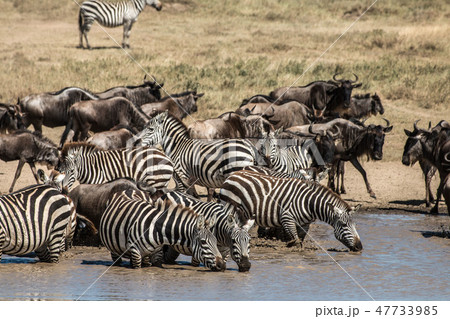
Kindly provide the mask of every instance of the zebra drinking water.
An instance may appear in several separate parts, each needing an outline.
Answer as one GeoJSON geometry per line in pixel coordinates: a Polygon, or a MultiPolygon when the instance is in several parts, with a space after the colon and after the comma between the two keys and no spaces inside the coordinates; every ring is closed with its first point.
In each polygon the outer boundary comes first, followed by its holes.
{"type": "MultiPolygon", "coordinates": [[[[190,209],[199,214],[205,216],[207,221],[216,217],[216,221],[213,232],[217,239],[218,248],[225,262],[230,253],[233,260],[237,263],[240,272],[244,272],[249,270],[251,266],[249,259],[249,252],[250,236],[247,230],[251,227],[239,226],[234,216],[234,207],[228,203],[224,205],[212,202],[207,203],[180,192],[172,191],[161,197],[162,200],[168,200],[175,204],[179,204],[190,209]]],[[[177,253],[170,252],[166,255],[170,255],[173,262],[178,256],[178,252],[188,255],[192,255],[192,251],[183,250],[178,246],[174,246],[168,249],[174,249],[177,253]]]]}
{"type": "Polygon", "coordinates": [[[173,168],[171,160],[157,149],[149,147],[140,147],[105,151],[93,145],[81,142],[76,142],[72,143],[66,143],[63,148],[60,162],[56,170],[66,174],[64,183],[70,191],[74,183],[78,179],[80,183],[95,184],[99,184],[120,178],[127,177],[131,178],[136,181],[139,188],[145,191],[156,188],[162,188],[167,186],[173,174],[173,168]]]}
{"type": "Polygon", "coordinates": [[[87,48],[91,48],[88,42],[87,35],[95,19],[100,25],[107,27],[116,27],[124,25],[122,48],[130,48],[128,41],[133,24],[137,21],[138,16],[142,12],[146,5],[152,6],[159,12],[162,8],[162,3],[158,0],[128,0],[115,3],[99,0],[90,0],[82,3],[80,7],[78,23],[79,23],[80,39],[79,48],[83,48],[83,35],[85,39],[87,48]]]}
{"type": "Polygon", "coordinates": [[[356,251],[362,250],[362,245],[351,216],[359,207],[353,209],[337,195],[327,188],[315,182],[305,182],[299,179],[287,178],[279,178],[250,171],[243,170],[232,174],[223,185],[220,194],[221,200],[232,204],[239,208],[241,213],[240,220],[243,222],[254,219],[256,224],[263,227],[274,227],[281,226],[291,239],[287,246],[301,245],[311,223],[318,219],[333,226],[335,237],[351,250],[356,251]]]}
{"type": "Polygon", "coordinates": [[[61,252],[65,251],[68,243],[73,237],[76,215],[74,207],[70,199],[52,186],[46,185],[33,185],[18,191],[0,197],[0,260],[3,253],[16,256],[24,255],[31,252],[35,252],[39,259],[44,262],[57,263],[61,252]]]}
{"type": "Polygon", "coordinates": [[[109,251],[114,262],[120,264],[122,257],[129,258],[133,268],[138,268],[148,263],[148,258],[164,245],[177,245],[191,250],[194,258],[213,271],[225,271],[225,266],[217,246],[217,240],[210,230],[214,225],[215,220],[211,219],[207,223],[204,216],[200,215],[185,207],[158,199],[154,206],[143,200],[130,198],[124,193],[115,193],[100,220],[100,237],[102,242],[109,251]]]}
{"type": "Polygon", "coordinates": [[[165,153],[174,163],[175,176],[174,177],[178,190],[184,191],[192,187],[191,183],[200,185],[209,188],[219,188],[231,173],[242,169],[246,166],[257,164],[258,156],[257,151],[251,143],[242,139],[222,139],[206,143],[201,141],[190,138],[186,127],[180,120],[172,116],[166,111],[152,118],[146,125],[143,131],[137,135],[141,140],[143,145],[155,145],[160,144],[165,153]]]}

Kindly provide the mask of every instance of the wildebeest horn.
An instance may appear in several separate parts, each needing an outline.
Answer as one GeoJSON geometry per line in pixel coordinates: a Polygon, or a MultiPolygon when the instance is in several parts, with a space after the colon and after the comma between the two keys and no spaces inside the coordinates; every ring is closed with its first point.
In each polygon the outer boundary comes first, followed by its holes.
{"type": "Polygon", "coordinates": [[[350,83],[356,83],[358,80],[358,76],[354,73],[352,74],[355,76],[355,80],[354,81],[350,80],[349,79],[350,83]]]}
{"type": "Polygon", "coordinates": [[[250,111],[252,114],[253,112],[256,107],[256,103],[250,111]]]}
{"type": "Polygon", "coordinates": [[[382,119],[385,121],[386,121],[386,126],[389,127],[390,126],[390,122],[385,118],[382,119]]]}
{"type": "Polygon", "coordinates": [[[414,130],[417,131],[419,131],[419,127],[418,129],[417,124],[420,120],[421,119],[417,120],[416,120],[413,125],[414,126],[414,130]]]}
{"type": "Polygon", "coordinates": [[[313,124],[314,123],[311,123],[308,128],[308,132],[314,135],[326,136],[325,135],[323,132],[321,133],[314,132],[312,128],[313,124]]]}
{"type": "Polygon", "coordinates": [[[337,79],[336,76],[342,73],[337,73],[333,75],[333,80],[334,80],[338,82],[342,82],[344,80],[342,79],[337,79]]]}

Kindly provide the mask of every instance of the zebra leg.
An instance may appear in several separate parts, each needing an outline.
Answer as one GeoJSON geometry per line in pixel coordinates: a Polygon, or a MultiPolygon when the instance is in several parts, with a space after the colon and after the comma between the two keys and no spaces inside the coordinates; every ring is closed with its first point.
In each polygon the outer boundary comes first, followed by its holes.
{"type": "Polygon", "coordinates": [[[297,233],[300,241],[300,245],[303,250],[303,243],[309,229],[310,225],[311,224],[303,224],[305,225],[296,226],[297,233]]]}
{"type": "Polygon", "coordinates": [[[135,269],[137,268],[141,268],[142,261],[142,257],[141,254],[133,244],[129,250],[130,255],[130,259],[131,267],[135,269]]]}
{"type": "Polygon", "coordinates": [[[10,193],[13,192],[14,187],[17,180],[20,177],[21,171],[25,163],[25,161],[24,159],[20,159],[17,167],[14,179],[11,186],[9,190],[10,193]]]}
{"type": "Polygon", "coordinates": [[[118,255],[113,252],[111,252],[111,257],[113,261],[113,266],[120,266],[122,262],[122,258],[118,255]]]}
{"type": "Polygon", "coordinates": [[[49,262],[50,260],[50,255],[49,250],[47,245],[44,245],[35,250],[35,252],[40,261],[45,262],[49,262]]]}
{"type": "Polygon", "coordinates": [[[161,246],[153,251],[151,255],[149,256],[152,267],[153,266],[162,268],[162,266],[164,259],[164,246],[161,246]]]}
{"type": "Polygon", "coordinates": [[[163,262],[167,264],[176,264],[176,259],[179,257],[180,253],[173,248],[173,247],[165,245],[163,248],[163,262]]]}
{"type": "Polygon", "coordinates": [[[142,258],[142,267],[150,267],[152,264],[150,259],[150,255],[148,255],[143,257],[142,258]]]}
{"type": "Polygon", "coordinates": [[[199,261],[194,257],[192,257],[191,261],[191,265],[195,267],[199,267],[200,263],[200,261],[199,261]]]}
{"type": "Polygon", "coordinates": [[[131,30],[133,23],[132,21],[127,21],[124,23],[123,30],[123,37],[122,48],[130,48],[129,42],[129,38],[131,31],[131,30]]]}
{"type": "Polygon", "coordinates": [[[286,233],[290,239],[287,243],[287,247],[297,246],[301,247],[302,244],[298,236],[296,224],[294,219],[292,215],[288,209],[287,211],[283,212],[283,214],[280,221],[283,228],[286,233]]]}

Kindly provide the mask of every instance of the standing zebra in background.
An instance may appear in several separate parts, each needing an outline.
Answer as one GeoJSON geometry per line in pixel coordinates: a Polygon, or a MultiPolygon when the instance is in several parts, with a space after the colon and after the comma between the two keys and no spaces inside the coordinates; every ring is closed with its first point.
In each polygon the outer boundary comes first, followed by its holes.
{"type": "MultiPolygon", "coordinates": [[[[206,143],[190,138],[188,132],[187,127],[178,119],[172,116],[166,111],[152,118],[146,125],[143,131],[137,135],[141,140],[143,145],[155,145],[160,144],[165,153],[174,163],[175,176],[174,177],[178,190],[185,191],[195,184],[212,189],[221,187],[226,178],[233,172],[243,169],[245,166],[256,165],[258,160],[258,153],[254,146],[249,142],[243,139],[229,139],[217,140],[206,143]]],[[[207,199],[211,200],[211,192],[207,199]]]]}
{"type": "Polygon", "coordinates": [[[80,7],[78,23],[79,23],[80,41],[79,48],[83,48],[83,35],[85,39],[87,48],[91,49],[87,38],[87,34],[95,20],[101,25],[107,27],[117,27],[123,25],[124,27],[122,47],[125,48],[130,48],[128,41],[132,26],[137,20],[138,16],[143,10],[146,5],[152,6],[159,12],[162,8],[162,3],[158,0],[131,0],[114,3],[100,0],[89,0],[82,3],[80,7]]]}
{"type": "MultiPolygon", "coordinates": [[[[245,226],[239,226],[234,216],[234,207],[228,203],[224,205],[212,202],[207,203],[196,199],[190,196],[180,192],[172,191],[161,197],[162,200],[168,200],[175,204],[179,204],[183,206],[191,209],[198,214],[205,216],[207,221],[216,218],[213,232],[217,239],[217,244],[225,263],[230,252],[232,258],[237,264],[240,272],[249,271],[251,264],[249,260],[249,252],[250,236],[248,232],[249,227],[245,226]]],[[[176,251],[166,254],[172,258],[168,262],[174,262],[180,253],[187,255],[193,255],[191,250],[184,250],[179,246],[175,246],[168,248],[176,251]]],[[[192,264],[199,263],[193,259],[192,264]]]]}
{"type": "Polygon", "coordinates": [[[356,251],[362,250],[362,245],[351,216],[359,208],[352,208],[337,195],[327,188],[315,182],[305,182],[298,179],[286,178],[279,178],[245,170],[231,175],[224,184],[220,192],[220,199],[237,207],[242,214],[240,218],[242,222],[253,219],[257,225],[264,227],[274,227],[281,226],[291,239],[287,246],[297,245],[301,246],[310,224],[317,219],[333,226],[335,237],[351,250],[356,251]]]}
{"type": "Polygon", "coordinates": [[[93,145],[81,142],[65,143],[61,153],[61,158],[57,170],[66,175],[64,184],[70,190],[77,179],[80,183],[95,184],[100,184],[120,178],[127,177],[133,179],[141,190],[147,191],[151,191],[155,189],[167,187],[173,173],[173,165],[169,158],[160,151],[154,148],[148,147],[139,147],[105,151],[93,145]]]}
{"type": "Polygon", "coordinates": [[[0,260],[2,253],[17,256],[27,254],[34,251],[41,261],[53,263],[57,263],[61,252],[65,251],[69,241],[71,241],[75,228],[74,228],[76,216],[74,207],[70,199],[52,186],[48,185],[34,185],[4,196],[0,196],[0,260]]]}
{"type": "Polygon", "coordinates": [[[279,129],[274,132],[267,133],[263,133],[263,137],[265,140],[262,146],[262,151],[268,159],[270,163],[270,168],[274,171],[291,175],[291,177],[296,177],[304,179],[308,179],[309,174],[306,172],[312,166],[312,159],[307,149],[305,144],[309,142],[308,140],[301,145],[295,145],[284,148],[280,147],[278,136],[282,129],[279,129]]]}
{"type": "Polygon", "coordinates": [[[225,271],[225,266],[217,246],[217,240],[210,230],[214,225],[215,220],[206,221],[204,216],[200,215],[185,207],[167,201],[159,200],[153,205],[144,200],[132,199],[125,193],[114,194],[103,215],[100,222],[100,237],[102,242],[109,251],[115,264],[120,264],[122,257],[129,258],[133,269],[148,265],[150,257],[164,245],[178,245],[193,252],[193,258],[201,262],[208,268],[214,271],[225,271]]]}

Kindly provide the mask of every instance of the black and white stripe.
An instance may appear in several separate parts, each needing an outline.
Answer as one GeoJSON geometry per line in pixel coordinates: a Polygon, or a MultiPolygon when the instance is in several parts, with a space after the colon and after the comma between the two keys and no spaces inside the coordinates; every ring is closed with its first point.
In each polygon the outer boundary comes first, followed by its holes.
{"type": "Polygon", "coordinates": [[[313,161],[307,149],[304,145],[292,145],[287,147],[283,147],[278,143],[285,141],[291,141],[277,138],[278,129],[277,131],[266,134],[262,151],[264,152],[270,163],[271,169],[278,172],[297,175],[301,178],[306,178],[303,173],[307,174],[305,170],[310,168],[313,161]]]}
{"type": "Polygon", "coordinates": [[[216,140],[208,143],[190,138],[186,127],[182,122],[171,115],[167,112],[163,112],[150,120],[142,132],[138,135],[141,139],[143,145],[155,145],[160,144],[166,155],[171,158],[174,164],[175,176],[175,180],[179,190],[185,190],[189,188],[193,182],[199,185],[209,188],[219,188],[231,173],[242,169],[247,166],[257,164],[257,151],[251,143],[243,139],[230,139],[216,140]]]}
{"type": "Polygon", "coordinates": [[[245,170],[231,175],[224,184],[220,192],[221,200],[231,203],[240,209],[241,214],[240,218],[242,222],[253,219],[257,225],[264,227],[273,227],[282,226],[285,231],[291,239],[288,245],[301,244],[310,224],[317,219],[333,226],[336,238],[352,250],[358,251],[362,249],[362,245],[351,216],[353,209],[337,195],[327,188],[315,182],[307,182],[292,178],[279,178],[245,170]],[[298,230],[302,231],[300,239],[298,230]]]}
{"type": "Polygon", "coordinates": [[[134,269],[146,264],[148,259],[164,245],[176,245],[192,251],[194,258],[212,270],[225,270],[225,266],[217,246],[217,240],[209,228],[213,226],[214,220],[206,222],[204,216],[200,215],[185,207],[158,199],[154,206],[143,200],[133,199],[123,192],[114,194],[103,215],[100,222],[100,237],[102,242],[111,253],[111,257],[115,263],[120,263],[122,257],[129,258],[134,269]]]}
{"type": "MultiPolygon", "coordinates": [[[[224,205],[212,202],[207,203],[180,192],[172,191],[161,197],[162,200],[168,200],[175,204],[179,204],[189,208],[200,215],[205,216],[206,220],[216,219],[215,225],[213,232],[217,239],[217,244],[224,260],[231,254],[232,259],[237,263],[240,271],[248,271],[251,266],[249,259],[249,254],[250,236],[248,232],[249,226],[239,226],[235,217],[234,207],[230,204],[224,205]]],[[[191,251],[184,251],[178,246],[172,247],[179,253],[188,255],[192,255],[191,251]]],[[[169,255],[176,258],[176,254],[170,252],[169,255]]]]}
{"type": "Polygon", "coordinates": [[[71,241],[75,227],[76,213],[73,205],[69,198],[61,193],[53,187],[48,185],[34,185],[7,195],[0,196],[0,260],[2,253],[19,256],[35,251],[41,261],[56,263],[59,259],[60,253],[65,250],[67,241],[71,241]]]}
{"type": "Polygon", "coordinates": [[[146,5],[152,6],[158,10],[161,10],[162,6],[159,0],[130,0],[118,2],[99,1],[95,0],[90,0],[82,3],[80,7],[79,15],[80,47],[83,47],[82,38],[84,35],[88,49],[90,47],[87,39],[87,35],[94,21],[106,27],[116,27],[124,25],[123,42],[123,47],[129,47],[128,40],[132,25],[137,21],[138,16],[143,10],[146,5]]]}
{"type": "Polygon", "coordinates": [[[113,150],[103,150],[93,145],[82,143],[66,143],[62,151],[62,157],[57,169],[66,175],[64,183],[70,190],[77,179],[80,183],[95,184],[100,184],[120,178],[128,177],[136,181],[139,188],[146,191],[155,188],[162,188],[167,186],[173,174],[173,165],[169,158],[160,151],[154,148],[148,147],[141,147],[113,150]]]}

